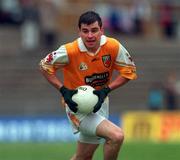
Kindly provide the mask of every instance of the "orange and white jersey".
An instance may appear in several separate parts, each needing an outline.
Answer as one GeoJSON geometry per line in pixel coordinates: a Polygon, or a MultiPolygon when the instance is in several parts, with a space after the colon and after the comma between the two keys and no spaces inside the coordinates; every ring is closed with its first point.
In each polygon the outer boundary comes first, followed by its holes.
{"type": "Polygon", "coordinates": [[[42,59],[40,63],[41,67],[45,70],[50,74],[54,74],[57,69],[62,69],[63,74],[64,78],[64,85],[70,89],[74,89],[81,85],[89,85],[97,89],[99,89],[109,84],[111,80],[112,76],[113,70],[117,70],[123,77],[130,79],[134,79],[137,77],[136,72],[136,68],[134,63],[130,55],[126,49],[116,40],[112,38],[107,37],[103,35],[100,41],[100,46],[95,54],[89,53],[84,44],[81,38],[80,38],[70,43],[61,46],[55,51],[49,54],[43,59],[42,59]]]}

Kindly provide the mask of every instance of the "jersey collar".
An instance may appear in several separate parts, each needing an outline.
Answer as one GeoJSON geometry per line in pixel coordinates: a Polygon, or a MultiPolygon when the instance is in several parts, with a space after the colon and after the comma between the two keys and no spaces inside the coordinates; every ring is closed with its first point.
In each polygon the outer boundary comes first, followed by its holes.
{"type": "MultiPolygon", "coordinates": [[[[88,51],[81,38],[79,37],[77,41],[78,41],[78,46],[81,52],[88,52],[88,51]]],[[[107,37],[104,35],[102,35],[100,41],[100,46],[104,45],[107,41],[107,37]]]]}

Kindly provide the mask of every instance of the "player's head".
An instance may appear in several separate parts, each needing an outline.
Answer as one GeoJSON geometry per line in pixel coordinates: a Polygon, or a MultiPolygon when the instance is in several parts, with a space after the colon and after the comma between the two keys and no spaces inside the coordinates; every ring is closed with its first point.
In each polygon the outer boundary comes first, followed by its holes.
{"type": "Polygon", "coordinates": [[[98,13],[97,13],[93,11],[88,11],[84,13],[80,16],[78,24],[79,29],[80,29],[82,24],[90,25],[91,24],[97,21],[100,28],[102,27],[102,20],[98,13]]]}
{"type": "Polygon", "coordinates": [[[96,51],[99,48],[101,36],[103,33],[102,22],[101,18],[98,13],[97,13],[93,11],[87,11],[80,16],[78,25],[79,27],[79,34],[83,41],[87,49],[92,52],[96,51]]]}

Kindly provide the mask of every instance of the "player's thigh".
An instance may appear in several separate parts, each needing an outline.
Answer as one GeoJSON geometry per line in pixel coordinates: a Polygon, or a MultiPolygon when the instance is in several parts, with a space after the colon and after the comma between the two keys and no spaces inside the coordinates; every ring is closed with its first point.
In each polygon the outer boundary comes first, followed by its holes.
{"type": "Polygon", "coordinates": [[[102,121],[97,127],[96,131],[96,135],[102,137],[106,138],[110,138],[116,134],[122,134],[123,136],[123,132],[121,128],[110,121],[106,119],[102,121]]]}
{"type": "Polygon", "coordinates": [[[93,144],[83,143],[78,141],[77,148],[77,150],[76,155],[80,157],[86,157],[93,156],[93,155],[95,151],[99,145],[100,144],[93,144]]]}

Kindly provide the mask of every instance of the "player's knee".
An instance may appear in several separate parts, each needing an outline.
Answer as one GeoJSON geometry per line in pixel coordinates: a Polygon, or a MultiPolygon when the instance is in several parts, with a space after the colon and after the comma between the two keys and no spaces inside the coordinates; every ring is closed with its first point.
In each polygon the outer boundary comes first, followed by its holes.
{"type": "Polygon", "coordinates": [[[122,130],[120,129],[119,129],[114,132],[113,133],[111,136],[111,140],[113,143],[120,144],[124,141],[124,134],[122,130]]]}

